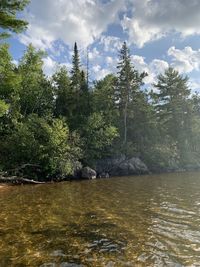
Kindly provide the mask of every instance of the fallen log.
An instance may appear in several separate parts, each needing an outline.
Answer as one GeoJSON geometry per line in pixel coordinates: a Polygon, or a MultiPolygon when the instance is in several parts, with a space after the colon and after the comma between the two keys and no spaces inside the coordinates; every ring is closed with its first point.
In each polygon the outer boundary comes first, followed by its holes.
{"type": "Polygon", "coordinates": [[[32,180],[25,178],[14,176],[9,177],[1,176],[0,177],[0,183],[12,184],[13,185],[29,184],[45,184],[45,182],[43,182],[32,180]]]}

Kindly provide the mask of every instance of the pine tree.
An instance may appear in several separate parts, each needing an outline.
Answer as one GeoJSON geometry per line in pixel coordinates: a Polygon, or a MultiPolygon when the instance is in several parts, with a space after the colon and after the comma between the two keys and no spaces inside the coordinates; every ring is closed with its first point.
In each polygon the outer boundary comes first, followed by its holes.
{"type": "Polygon", "coordinates": [[[170,68],[165,71],[165,73],[158,76],[158,82],[154,86],[158,92],[154,93],[155,106],[157,111],[157,115],[159,122],[162,135],[169,136],[172,140],[176,142],[178,149],[180,153],[180,157],[184,154],[190,141],[191,121],[191,109],[189,97],[191,92],[187,84],[188,80],[187,76],[183,77],[177,71],[172,68],[170,68]]]}
{"type": "Polygon", "coordinates": [[[71,104],[72,102],[71,109],[71,117],[69,125],[70,125],[73,130],[81,129],[90,113],[90,94],[87,82],[87,78],[85,73],[81,68],[80,59],[77,44],[75,41],[74,47],[74,51],[72,59],[72,69],[70,73],[71,75],[70,80],[71,78],[71,104]]]}
{"type": "Polygon", "coordinates": [[[124,42],[120,51],[119,58],[119,62],[117,67],[118,69],[118,82],[116,90],[116,96],[119,107],[120,115],[123,121],[123,144],[126,149],[127,142],[128,126],[128,112],[130,105],[134,98],[134,94],[138,91],[142,83],[142,79],[146,76],[146,73],[138,74],[140,73],[136,70],[135,70],[131,62],[131,58],[130,55],[129,50],[127,47],[126,42],[124,42]]]}
{"type": "Polygon", "coordinates": [[[74,90],[74,91],[78,93],[80,91],[81,83],[81,78],[80,61],[79,53],[78,51],[77,44],[75,41],[74,48],[74,53],[72,57],[72,62],[71,79],[71,84],[74,90]]]}
{"type": "Polygon", "coordinates": [[[52,79],[52,81],[54,85],[54,92],[56,99],[56,106],[55,114],[57,117],[61,116],[66,117],[69,122],[72,117],[72,112],[74,108],[74,101],[73,94],[70,81],[66,67],[60,67],[53,76],[52,79]]]}
{"type": "Polygon", "coordinates": [[[0,38],[4,38],[9,36],[9,34],[7,30],[18,33],[25,29],[27,26],[27,22],[23,20],[16,18],[17,12],[22,11],[28,3],[30,1],[26,0],[17,0],[13,1],[7,0],[1,0],[0,3],[0,28],[7,31],[0,33],[0,38]]]}

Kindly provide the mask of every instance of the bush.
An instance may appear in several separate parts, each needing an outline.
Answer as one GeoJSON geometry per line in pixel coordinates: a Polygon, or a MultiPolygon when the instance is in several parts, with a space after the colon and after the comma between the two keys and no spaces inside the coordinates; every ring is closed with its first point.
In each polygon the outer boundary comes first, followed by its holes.
{"type": "MultiPolygon", "coordinates": [[[[78,135],[74,133],[70,135],[67,125],[61,119],[53,119],[49,122],[32,113],[24,122],[19,123],[16,128],[12,133],[2,144],[1,157],[5,169],[13,169],[25,164],[33,164],[39,166],[42,171],[42,173],[46,178],[56,176],[64,176],[72,174],[74,166],[81,154],[81,150],[78,145],[80,141],[78,135]]],[[[33,174],[29,173],[31,177],[33,174]]]]}

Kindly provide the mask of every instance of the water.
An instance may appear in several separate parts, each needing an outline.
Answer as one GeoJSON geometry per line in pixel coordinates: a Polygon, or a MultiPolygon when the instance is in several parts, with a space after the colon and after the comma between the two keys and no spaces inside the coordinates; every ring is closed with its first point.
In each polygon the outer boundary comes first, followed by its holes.
{"type": "Polygon", "coordinates": [[[0,267],[21,266],[61,267],[80,266],[169,266],[200,266],[200,173],[181,173],[177,174],[167,174],[148,176],[124,177],[92,181],[70,182],[32,186],[7,187],[0,189],[0,267]]]}

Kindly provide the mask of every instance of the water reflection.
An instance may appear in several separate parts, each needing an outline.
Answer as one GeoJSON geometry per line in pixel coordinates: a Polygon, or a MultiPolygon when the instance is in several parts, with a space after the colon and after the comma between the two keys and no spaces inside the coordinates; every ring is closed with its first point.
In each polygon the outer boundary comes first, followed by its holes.
{"type": "Polygon", "coordinates": [[[105,266],[109,267],[114,266],[199,266],[200,260],[200,196],[199,192],[200,180],[200,173],[175,174],[134,177],[128,177],[91,181],[32,186],[12,187],[7,190],[1,190],[0,195],[0,266],[60,266],[105,266]]]}

